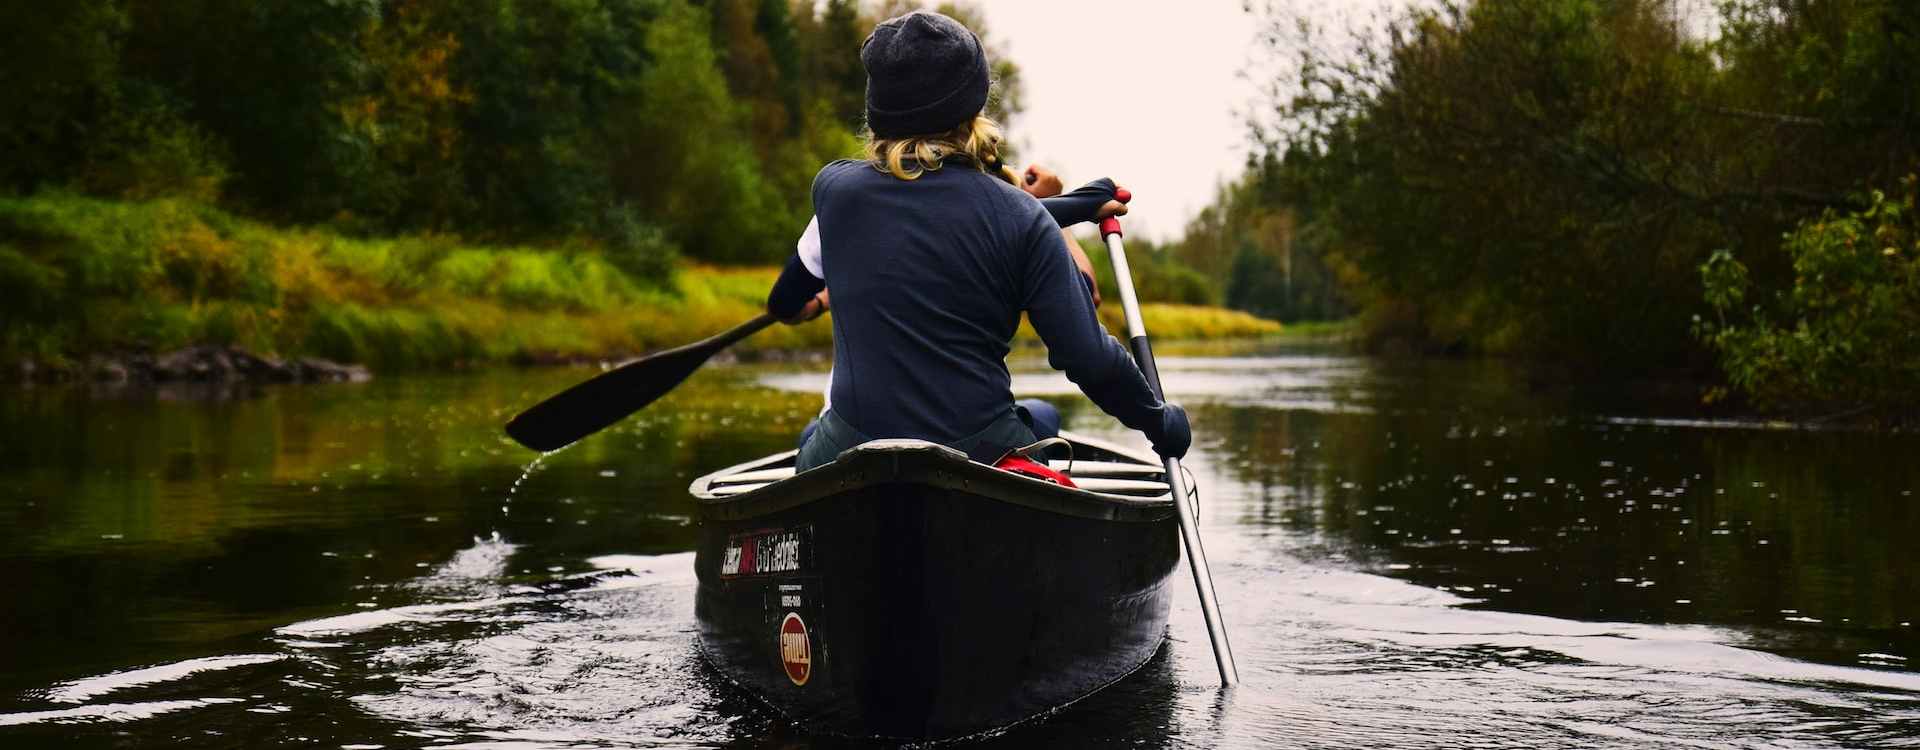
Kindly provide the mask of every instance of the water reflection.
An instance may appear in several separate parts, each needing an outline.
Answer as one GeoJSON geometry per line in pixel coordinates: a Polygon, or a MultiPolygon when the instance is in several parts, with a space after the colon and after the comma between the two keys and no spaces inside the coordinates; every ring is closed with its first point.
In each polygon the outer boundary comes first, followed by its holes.
{"type": "MultiPolygon", "coordinates": [[[[1660,406],[1532,387],[1468,362],[1385,363],[1313,353],[1167,360],[1169,387],[1192,408],[1202,443],[1189,462],[1205,490],[1202,518],[1246,685],[1221,694],[1191,592],[1178,596],[1171,644],[1138,675],[1056,715],[980,743],[994,746],[1307,747],[1920,746],[1914,564],[1898,550],[1920,530],[1913,436],[1797,432],[1666,421],[1660,406]]],[[[818,744],[719,682],[700,663],[692,628],[691,509],[683,488],[698,473],[784,448],[818,405],[819,372],[718,367],[619,428],[539,462],[498,436],[510,411],[581,377],[581,371],[390,379],[364,385],[266,389],[219,402],[40,388],[0,405],[0,571],[10,583],[0,626],[0,744],[256,746],[295,744],[541,748],[660,746],[795,747],[818,744]]],[[[1016,387],[1062,399],[1070,427],[1130,442],[1056,376],[1023,368],[1016,387]]]]}
{"type": "Polygon", "coordinates": [[[1442,418],[1205,409],[1199,413],[1233,426],[1210,447],[1208,460],[1250,491],[1237,520],[1281,534],[1290,553],[1340,561],[1472,596],[1491,607],[1577,618],[1740,625],[1761,648],[1837,663],[1898,663],[1875,654],[1912,654],[1920,644],[1911,625],[1920,592],[1910,557],[1899,551],[1920,529],[1910,492],[1920,475],[1902,456],[1913,448],[1913,439],[1863,434],[1632,427],[1585,420],[1508,418],[1497,414],[1442,418]]]}

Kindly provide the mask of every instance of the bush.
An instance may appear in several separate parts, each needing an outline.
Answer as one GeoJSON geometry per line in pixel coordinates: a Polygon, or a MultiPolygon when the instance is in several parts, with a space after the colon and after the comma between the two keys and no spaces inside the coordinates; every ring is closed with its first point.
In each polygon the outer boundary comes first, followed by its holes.
{"type": "Polygon", "coordinates": [[[51,334],[49,328],[58,326],[61,317],[60,304],[65,286],[65,275],[58,269],[28,256],[0,239],[0,299],[6,300],[3,306],[9,321],[0,334],[0,350],[14,350],[40,355],[50,354],[47,340],[51,334]]]}
{"type": "Polygon", "coordinates": [[[1916,177],[1908,176],[1895,199],[1875,190],[1866,209],[1842,213],[1829,210],[1818,219],[1803,222],[1785,237],[1782,248],[1791,259],[1795,278],[1789,290],[1756,289],[1745,266],[1727,252],[1716,253],[1701,269],[1707,301],[1717,319],[1698,325],[1699,333],[1716,352],[1733,385],[1763,405],[1777,406],[1805,402],[1848,402],[1901,410],[1920,406],[1920,220],[1916,220],[1916,177]]]}
{"type": "Polygon", "coordinates": [[[103,121],[98,138],[90,144],[91,155],[82,173],[81,183],[91,192],[139,200],[175,196],[202,202],[216,202],[229,175],[228,160],[221,144],[185,119],[177,106],[152,86],[128,85],[117,106],[103,121]]]}
{"type": "Polygon", "coordinates": [[[610,206],[604,211],[599,233],[600,240],[605,243],[607,256],[613,264],[643,284],[658,287],[670,287],[680,255],[679,249],[660,228],[642,221],[634,209],[627,205],[610,206]]]}
{"type": "MultiPolygon", "coordinates": [[[[550,247],[469,245],[444,235],[370,239],[345,237],[314,229],[275,229],[188,201],[115,202],[58,193],[25,199],[0,199],[0,316],[8,322],[0,339],[0,355],[58,358],[117,349],[163,349],[199,343],[237,344],[263,353],[314,354],[387,368],[428,367],[479,361],[607,356],[677,345],[705,337],[757,315],[776,271],[770,268],[677,270],[655,257],[656,276],[639,283],[595,243],[550,247]]],[[[764,332],[742,347],[823,347],[830,342],[830,327],[818,324],[764,332]]]]}
{"type": "MultiPolygon", "coordinates": [[[[1127,256],[1137,295],[1142,302],[1162,302],[1186,305],[1204,306],[1218,304],[1220,295],[1214,282],[1198,271],[1182,263],[1164,248],[1141,238],[1127,241],[1127,256]]],[[[1104,242],[1097,237],[1084,237],[1079,240],[1095,270],[1102,298],[1118,302],[1117,280],[1113,277],[1111,262],[1104,242]]]]}

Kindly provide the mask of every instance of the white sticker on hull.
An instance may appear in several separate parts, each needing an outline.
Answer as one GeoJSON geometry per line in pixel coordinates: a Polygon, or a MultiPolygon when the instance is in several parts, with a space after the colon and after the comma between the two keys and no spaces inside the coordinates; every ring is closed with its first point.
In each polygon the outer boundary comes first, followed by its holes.
{"type": "Polygon", "coordinates": [[[802,572],[810,558],[811,526],[792,529],[756,531],[731,537],[724,551],[719,574],[723,577],[783,574],[802,572]]]}

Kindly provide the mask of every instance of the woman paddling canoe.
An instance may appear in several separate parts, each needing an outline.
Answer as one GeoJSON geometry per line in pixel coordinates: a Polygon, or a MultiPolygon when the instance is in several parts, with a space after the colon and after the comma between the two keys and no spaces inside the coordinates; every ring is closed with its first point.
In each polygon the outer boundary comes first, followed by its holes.
{"type": "MultiPolygon", "coordinates": [[[[1061,236],[1096,308],[1101,304],[1096,277],[1090,260],[1072,234],[1072,225],[1126,214],[1126,205],[1113,199],[1118,186],[1104,178],[1062,196],[1063,183],[1051,169],[1031,164],[1023,173],[1024,179],[1016,178],[1010,169],[1000,169],[996,174],[1040,201],[1060,227],[1061,236]]],[[[1058,408],[1043,399],[1027,398],[1015,401],[1016,413],[1041,441],[1057,437],[1062,424],[1058,408]]],[[[796,244],[796,256],[792,261],[802,265],[811,276],[825,283],[818,219],[814,216],[796,244]]],[[[811,321],[831,308],[829,289],[823,289],[797,314],[784,320],[791,325],[811,321]]],[[[802,446],[819,427],[817,418],[808,423],[798,439],[802,446]]],[[[832,399],[831,376],[829,372],[829,386],[823,393],[822,415],[830,408],[832,399]]],[[[1061,477],[1049,476],[1057,482],[1061,477]]]]}
{"type": "Polygon", "coordinates": [[[1037,439],[1014,405],[1004,359],[1023,310],[1049,351],[1049,364],[1062,371],[1094,402],[1128,427],[1143,431],[1161,455],[1183,456],[1192,438],[1184,410],[1156,398],[1123,346],[1104,331],[1054,218],[1034,198],[989,173],[1000,169],[998,127],[983,115],[989,82],[987,62],[977,37],[950,17],[921,11],[885,21],[863,43],[861,57],[868,74],[866,161],[839,160],[822,169],[813,185],[813,201],[822,255],[814,270],[796,252],[769,294],[768,311],[777,317],[798,320],[818,312],[818,292],[833,289],[835,348],[832,405],[800,449],[796,467],[802,471],[832,461],[841,451],[876,438],[915,438],[946,444],[985,464],[1037,439]]]}

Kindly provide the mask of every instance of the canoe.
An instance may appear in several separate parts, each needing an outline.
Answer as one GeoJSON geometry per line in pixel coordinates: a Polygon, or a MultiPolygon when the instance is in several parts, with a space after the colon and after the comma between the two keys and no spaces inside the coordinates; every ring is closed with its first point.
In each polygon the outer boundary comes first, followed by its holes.
{"type": "Polygon", "coordinates": [[[880,440],[845,451],[833,463],[795,475],[792,451],[727,468],[696,480],[691,487],[702,529],[695,563],[698,580],[696,610],[702,654],[717,672],[809,732],[905,740],[951,739],[995,730],[1056,710],[1127,676],[1153,657],[1165,639],[1172,577],[1180,558],[1176,513],[1158,459],[1087,437],[1067,434],[1074,461],[1052,460],[1080,486],[1071,488],[977,464],[951,448],[916,440],[880,440]]]}

